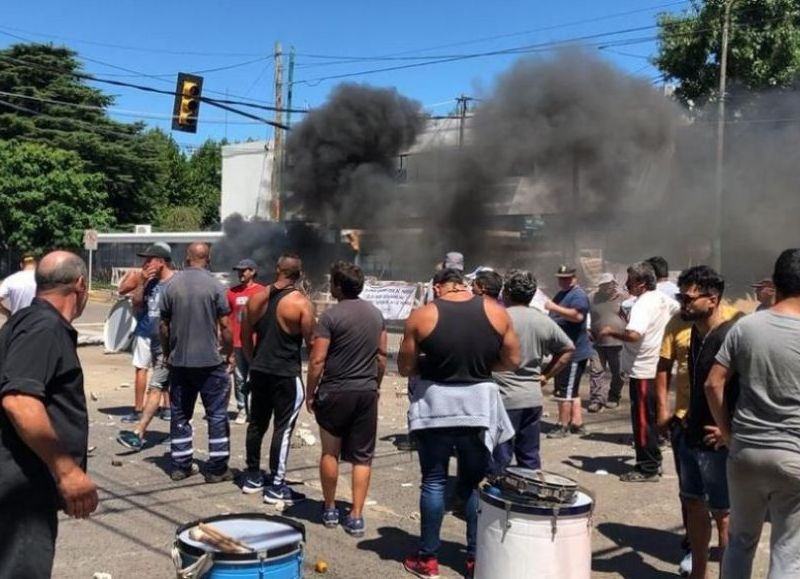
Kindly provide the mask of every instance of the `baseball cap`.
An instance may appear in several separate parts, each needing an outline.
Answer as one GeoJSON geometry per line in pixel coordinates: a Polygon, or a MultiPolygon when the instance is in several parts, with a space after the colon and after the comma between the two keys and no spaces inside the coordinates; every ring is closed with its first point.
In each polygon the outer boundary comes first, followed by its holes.
{"type": "Polygon", "coordinates": [[[137,256],[142,257],[154,257],[163,259],[170,262],[172,258],[171,253],[171,249],[169,245],[160,241],[150,246],[143,252],[137,253],[137,256]]]}
{"type": "Polygon", "coordinates": [[[555,274],[556,277],[572,277],[576,276],[576,268],[566,265],[561,265],[557,270],[555,274]]]}
{"type": "Polygon", "coordinates": [[[773,287],[774,287],[774,283],[771,278],[767,277],[768,278],[763,278],[760,280],[752,284],[751,285],[752,288],[773,287]]]}
{"type": "Polygon", "coordinates": [[[231,269],[236,270],[242,270],[251,269],[255,271],[258,269],[255,261],[251,259],[247,258],[242,260],[231,269]]]}
{"type": "Polygon", "coordinates": [[[597,285],[603,285],[611,283],[616,283],[616,280],[613,274],[609,273],[603,273],[599,275],[597,281],[597,285]]]}
{"type": "Polygon", "coordinates": [[[445,257],[444,262],[444,269],[457,269],[463,271],[464,269],[464,257],[462,253],[458,252],[448,252],[445,257]]]}

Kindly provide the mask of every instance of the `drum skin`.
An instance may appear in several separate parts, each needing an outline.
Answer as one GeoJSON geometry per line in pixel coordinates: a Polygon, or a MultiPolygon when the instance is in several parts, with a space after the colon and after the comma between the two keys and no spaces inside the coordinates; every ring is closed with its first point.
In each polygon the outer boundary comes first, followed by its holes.
{"type": "Polygon", "coordinates": [[[193,540],[189,538],[189,530],[201,522],[213,525],[216,529],[245,543],[257,550],[252,553],[232,554],[213,552],[213,566],[199,579],[301,579],[303,575],[303,546],[305,539],[305,530],[302,524],[283,517],[266,515],[262,513],[247,513],[243,514],[220,515],[191,522],[177,529],[175,546],[179,553],[182,567],[185,568],[193,564],[206,553],[212,552],[213,548],[193,540]]]}
{"type": "Polygon", "coordinates": [[[591,579],[591,517],[594,505],[592,499],[584,493],[579,492],[576,501],[570,505],[535,506],[513,503],[507,500],[499,489],[491,487],[480,492],[475,579],[591,579]]]}

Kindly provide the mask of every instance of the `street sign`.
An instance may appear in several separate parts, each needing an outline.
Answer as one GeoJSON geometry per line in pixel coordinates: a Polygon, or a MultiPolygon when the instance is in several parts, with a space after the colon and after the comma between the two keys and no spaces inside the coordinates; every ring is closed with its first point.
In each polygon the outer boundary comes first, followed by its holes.
{"type": "Polygon", "coordinates": [[[85,250],[94,251],[98,250],[98,232],[92,229],[88,229],[84,231],[83,241],[85,250]]]}

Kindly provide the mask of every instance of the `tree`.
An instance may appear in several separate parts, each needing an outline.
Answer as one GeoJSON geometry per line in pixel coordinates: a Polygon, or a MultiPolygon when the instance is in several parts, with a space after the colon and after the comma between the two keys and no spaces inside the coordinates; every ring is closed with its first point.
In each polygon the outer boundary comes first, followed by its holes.
{"type": "Polygon", "coordinates": [[[69,49],[37,44],[19,44],[0,51],[0,91],[10,94],[0,95],[0,139],[38,142],[77,153],[90,172],[100,174],[111,206],[119,223],[149,222],[165,200],[156,185],[158,170],[158,152],[144,135],[144,123],[120,123],[109,118],[105,109],[114,103],[114,98],[89,85],[75,53],[69,49]]]}
{"type": "Polygon", "coordinates": [[[19,143],[0,141],[0,244],[24,250],[47,250],[55,248],[77,249],[81,247],[83,231],[89,228],[106,229],[113,224],[112,210],[108,209],[108,197],[104,189],[103,175],[89,171],[77,153],[56,149],[39,143],[19,143]]]}
{"type": "Polygon", "coordinates": [[[221,149],[226,141],[218,142],[208,139],[188,158],[188,185],[189,193],[193,205],[200,209],[202,216],[202,226],[208,227],[219,223],[219,210],[221,199],[221,180],[222,170],[221,149]]]}
{"type": "Polygon", "coordinates": [[[186,206],[171,206],[162,208],[161,212],[157,220],[157,226],[160,231],[197,231],[201,229],[202,219],[202,212],[198,207],[186,206]]]}
{"type": "Polygon", "coordinates": [[[800,68],[800,0],[692,0],[692,9],[681,15],[663,14],[659,15],[659,52],[653,63],[664,73],[667,80],[677,82],[676,96],[685,103],[701,104],[716,95],[718,85],[722,21],[726,2],[732,2],[727,74],[731,85],[753,90],[792,86],[800,68]]]}

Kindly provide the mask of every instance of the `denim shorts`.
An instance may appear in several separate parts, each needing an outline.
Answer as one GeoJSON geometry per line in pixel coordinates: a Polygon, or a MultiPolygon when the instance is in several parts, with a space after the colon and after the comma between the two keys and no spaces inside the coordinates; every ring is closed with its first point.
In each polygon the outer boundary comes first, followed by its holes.
{"type": "Polygon", "coordinates": [[[679,435],[678,458],[680,465],[679,482],[680,494],[683,498],[705,500],[710,511],[728,512],[730,508],[727,477],[727,463],[728,453],[727,449],[714,450],[687,446],[685,434],[679,435]]]}

